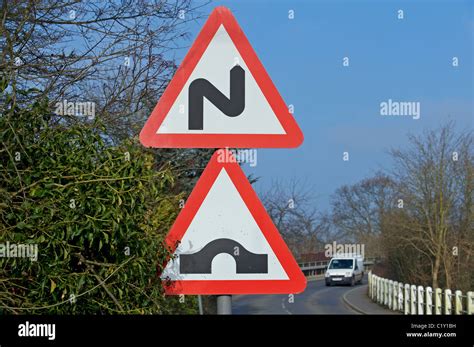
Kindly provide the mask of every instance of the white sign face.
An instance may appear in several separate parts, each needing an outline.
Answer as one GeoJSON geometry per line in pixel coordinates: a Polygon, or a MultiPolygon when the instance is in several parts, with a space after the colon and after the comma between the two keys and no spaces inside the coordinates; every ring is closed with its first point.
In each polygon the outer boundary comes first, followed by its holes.
{"type": "MultiPolygon", "coordinates": [[[[283,128],[246,64],[223,25],[221,24],[203,55],[161,125],[157,130],[158,134],[163,133],[198,134],[286,134],[283,128]],[[243,69],[245,78],[244,93],[244,108],[240,114],[232,117],[228,116],[205,97],[203,101],[203,129],[189,129],[188,111],[190,106],[189,99],[190,84],[197,79],[205,79],[230,100],[231,69],[238,64],[243,69]]],[[[228,104],[237,102],[232,99],[228,104]]]]}
{"type": "Polygon", "coordinates": [[[205,198],[185,233],[174,254],[175,258],[169,261],[161,276],[162,279],[168,278],[173,281],[186,280],[287,280],[288,276],[273,251],[225,169],[222,168],[214,184],[205,198]],[[188,263],[182,265],[183,258],[188,263]],[[183,255],[190,257],[188,262],[183,255]]]}

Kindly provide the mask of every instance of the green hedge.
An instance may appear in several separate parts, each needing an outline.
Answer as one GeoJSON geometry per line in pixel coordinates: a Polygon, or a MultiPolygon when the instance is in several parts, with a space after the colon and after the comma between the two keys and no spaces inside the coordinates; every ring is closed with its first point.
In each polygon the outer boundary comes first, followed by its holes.
{"type": "Polygon", "coordinates": [[[67,126],[48,112],[47,101],[33,104],[27,109],[18,109],[7,95],[0,119],[0,175],[0,243],[38,244],[38,258],[35,262],[27,258],[0,258],[0,313],[114,314],[194,313],[197,306],[194,298],[164,297],[157,272],[168,254],[163,245],[164,238],[179,211],[179,200],[183,197],[171,191],[176,179],[168,167],[156,167],[153,154],[144,149],[135,139],[117,146],[110,145],[107,140],[107,131],[97,122],[87,125],[67,126]]]}

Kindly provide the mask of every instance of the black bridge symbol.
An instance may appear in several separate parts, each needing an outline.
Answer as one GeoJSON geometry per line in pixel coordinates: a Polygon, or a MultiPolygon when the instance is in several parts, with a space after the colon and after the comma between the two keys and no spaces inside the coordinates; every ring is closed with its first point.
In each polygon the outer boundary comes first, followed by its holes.
{"type": "Polygon", "coordinates": [[[230,70],[230,98],[228,98],[222,93],[211,83],[208,80],[201,78],[196,79],[190,84],[188,92],[189,99],[188,126],[188,130],[203,130],[203,103],[205,97],[228,117],[237,117],[245,110],[245,72],[241,66],[237,65],[230,70]]]}
{"type": "Polygon", "coordinates": [[[199,251],[192,254],[182,254],[179,256],[180,260],[180,274],[212,274],[212,261],[217,254],[226,253],[233,257],[236,263],[236,274],[243,274],[260,273],[264,274],[268,273],[268,254],[256,254],[247,250],[239,243],[232,239],[221,238],[212,241],[199,251]],[[238,247],[239,255],[235,255],[235,247],[238,247]]]}

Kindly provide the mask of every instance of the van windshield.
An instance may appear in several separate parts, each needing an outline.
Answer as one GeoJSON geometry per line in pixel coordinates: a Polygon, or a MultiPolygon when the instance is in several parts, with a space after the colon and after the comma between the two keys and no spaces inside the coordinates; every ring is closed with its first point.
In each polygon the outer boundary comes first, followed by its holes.
{"type": "Polygon", "coordinates": [[[353,260],[351,259],[333,259],[330,264],[329,267],[329,269],[352,269],[353,265],[353,260]]]}

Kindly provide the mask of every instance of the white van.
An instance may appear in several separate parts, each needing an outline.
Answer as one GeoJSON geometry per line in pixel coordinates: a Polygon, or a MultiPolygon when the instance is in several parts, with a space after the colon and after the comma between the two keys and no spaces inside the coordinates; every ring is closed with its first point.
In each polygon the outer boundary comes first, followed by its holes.
{"type": "Polygon", "coordinates": [[[362,283],[364,272],[363,257],[359,255],[335,255],[331,260],[328,266],[327,270],[325,274],[325,280],[326,286],[330,286],[332,284],[348,284],[352,286],[356,283],[362,283]]]}

